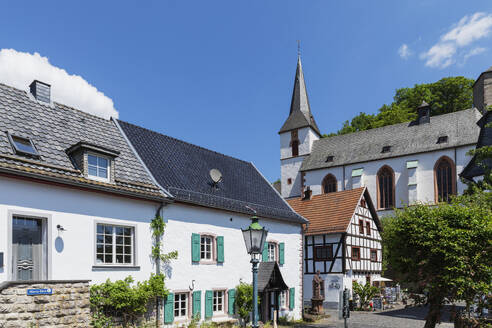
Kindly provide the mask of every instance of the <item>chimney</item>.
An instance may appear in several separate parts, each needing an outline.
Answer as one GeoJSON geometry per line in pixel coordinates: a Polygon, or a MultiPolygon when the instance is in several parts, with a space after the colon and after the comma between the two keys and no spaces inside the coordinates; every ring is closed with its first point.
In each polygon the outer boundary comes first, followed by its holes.
{"type": "Polygon", "coordinates": [[[430,105],[423,101],[422,103],[417,109],[418,114],[418,118],[417,123],[420,124],[429,123],[430,121],[430,105]]]}
{"type": "Polygon", "coordinates": [[[50,85],[40,81],[36,80],[34,80],[30,85],[30,91],[33,96],[39,101],[47,103],[50,103],[50,85]]]}
{"type": "Polygon", "coordinates": [[[492,66],[489,69],[481,73],[477,80],[475,82],[473,86],[473,106],[479,110],[483,113],[485,113],[487,107],[492,105],[492,66]]]}
{"type": "Polygon", "coordinates": [[[302,200],[310,200],[311,198],[312,191],[311,190],[309,186],[307,186],[304,191],[303,195],[302,200]]]}

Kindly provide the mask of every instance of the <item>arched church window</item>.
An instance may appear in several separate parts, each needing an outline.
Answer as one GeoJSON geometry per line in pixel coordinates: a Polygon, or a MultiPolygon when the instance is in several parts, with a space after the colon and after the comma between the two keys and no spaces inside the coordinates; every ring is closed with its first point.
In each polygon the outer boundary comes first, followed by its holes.
{"type": "Polygon", "coordinates": [[[450,200],[450,196],[455,194],[455,167],[453,161],[449,158],[443,155],[436,163],[434,169],[436,197],[437,203],[442,201],[447,202],[450,200]]]}
{"type": "Polygon", "coordinates": [[[394,185],[394,171],[390,167],[385,165],[378,171],[377,178],[377,182],[378,188],[377,186],[378,198],[378,207],[381,209],[389,209],[394,207],[395,203],[394,198],[395,200],[394,192],[395,194],[394,185]]]}
{"type": "Polygon", "coordinates": [[[328,174],[323,180],[322,185],[322,189],[323,193],[327,193],[336,192],[337,190],[337,181],[334,175],[330,174],[328,174]]]}
{"type": "Polygon", "coordinates": [[[295,157],[299,155],[299,147],[298,132],[297,130],[293,130],[292,132],[291,130],[291,141],[292,157],[295,157]]]}

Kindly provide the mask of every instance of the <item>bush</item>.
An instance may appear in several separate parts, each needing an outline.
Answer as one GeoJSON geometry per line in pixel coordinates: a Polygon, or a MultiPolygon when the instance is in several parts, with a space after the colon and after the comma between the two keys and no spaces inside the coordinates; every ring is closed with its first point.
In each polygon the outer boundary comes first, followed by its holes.
{"type": "Polygon", "coordinates": [[[379,289],[376,287],[372,286],[368,283],[365,285],[360,284],[354,281],[353,286],[353,293],[359,297],[360,304],[359,309],[367,308],[371,299],[379,293],[379,289]]]}
{"type": "Polygon", "coordinates": [[[250,312],[252,312],[252,307],[253,289],[252,285],[241,282],[236,288],[236,298],[235,300],[237,312],[239,316],[242,320],[241,325],[244,327],[248,320],[250,312]]]}
{"type": "Polygon", "coordinates": [[[129,323],[133,324],[144,315],[157,298],[167,296],[168,292],[164,285],[164,277],[162,274],[156,275],[152,274],[149,280],[133,284],[134,281],[131,275],[123,280],[118,280],[112,283],[109,279],[104,283],[91,286],[90,295],[90,300],[92,315],[92,324],[95,328],[104,327],[109,327],[118,319],[122,320],[123,327],[127,327],[129,323]]]}

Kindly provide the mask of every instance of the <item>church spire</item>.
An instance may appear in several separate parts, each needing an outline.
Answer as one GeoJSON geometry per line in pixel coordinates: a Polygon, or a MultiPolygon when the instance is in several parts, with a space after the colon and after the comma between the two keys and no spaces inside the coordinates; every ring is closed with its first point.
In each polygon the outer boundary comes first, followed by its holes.
{"type": "Polygon", "coordinates": [[[289,116],[279,132],[281,133],[304,127],[310,127],[319,135],[321,135],[313,116],[312,117],[304,78],[300,54],[298,52],[297,66],[292,97],[289,116]]]}

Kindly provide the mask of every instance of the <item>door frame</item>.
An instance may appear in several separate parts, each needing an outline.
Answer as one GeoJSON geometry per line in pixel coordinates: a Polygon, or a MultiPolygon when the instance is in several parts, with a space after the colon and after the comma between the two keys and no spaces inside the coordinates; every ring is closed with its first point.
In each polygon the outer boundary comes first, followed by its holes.
{"type": "Polygon", "coordinates": [[[42,271],[45,278],[42,280],[50,280],[52,277],[52,249],[51,245],[52,237],[52,215],[36,212],[17,210],[8,210],[7,229],[7,248],[8,254],[6,264],[8,264],[7,275],[7,280],[11,281],[13,278],[13,260],[12,251],[13,217],[16,216],[41,220],[42,222],[42,238],[44,243],[43,248],[43,261],[42,271]]]}

